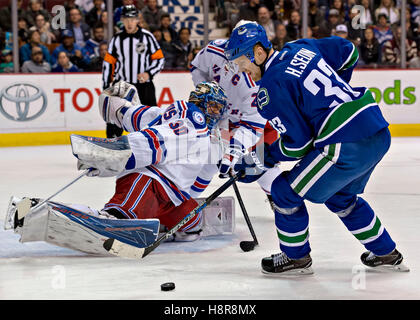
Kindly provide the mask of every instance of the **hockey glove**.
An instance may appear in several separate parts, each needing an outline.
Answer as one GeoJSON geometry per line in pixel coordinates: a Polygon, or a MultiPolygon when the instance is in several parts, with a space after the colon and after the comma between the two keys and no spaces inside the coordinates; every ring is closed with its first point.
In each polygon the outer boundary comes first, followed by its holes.
{"type": "Polygon", "coordinates": [[[244,156],[245,152],[245,150],[243,146],[238,142],[232,139],[231,143],[227,152],[226,153],[223,157],[220,163],[219,170],[220,174],[219,175],[220,178],[225,178],[229,177],[229,173],[238,161],[240,159],[244,156]]]}
{"type": "Polygon", "coordinates": [[[110,86],[109,88],[105,89],[105,92],[112,96],[116,96],[124,99],[127,100],[136,106],[140,104],[141,104],[136,87],[133,85],[124,81],[118,81],[110,86]]]}
{"type": "Polygon", "coordinates": [[[132,105],[130,102],[122,98],[116,96],[112,96],[104,92],[99,97],[99,110],[101,115],[105,122],[110,123],[116,125],[121,128],[123,128],[123,118],[124,114],[132,105]]]}
{"type": "Polygon", "coordinates": [[[250,183],[255,181],[261,177],[268,169],[274,167],[276,164],[275,160],[271,157],[268,144],[264,144],[253,147],[251,151],[244,156],[234,165],[233,170],[236,173],[240,176],[239,181],[245,183],[250,183]]]}

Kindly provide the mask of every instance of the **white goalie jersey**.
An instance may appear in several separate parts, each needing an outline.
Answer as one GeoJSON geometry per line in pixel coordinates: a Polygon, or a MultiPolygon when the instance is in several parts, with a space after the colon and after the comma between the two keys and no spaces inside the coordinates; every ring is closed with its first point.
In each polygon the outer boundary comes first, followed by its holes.
{"type": "Polygon", "coordinates": [[[216,140],[210,139],[210,133],[207,127],[204,115],[198,107],[193,104],[181,100],[174,103],[165,109],[141,105],[130,107],[125,113],[123,119],[123,127],[128,133],[128,140],[135,159],[134,168],[122,173],[120,177],[132,172],[140,172],[157,180],[165,190],[172,202],[176,205],[190,198],[191,188],[196,180],[199,173],[206,170],[206,166],[213,167],[222,157],[221,145],[216,140]]]}

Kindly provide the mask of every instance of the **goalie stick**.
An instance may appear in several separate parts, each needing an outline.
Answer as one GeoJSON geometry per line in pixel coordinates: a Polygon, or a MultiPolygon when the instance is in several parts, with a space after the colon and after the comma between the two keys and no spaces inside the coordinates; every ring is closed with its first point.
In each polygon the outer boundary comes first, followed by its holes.
{"type": "Polygon", "coordinates": [[[153,251],[163,242],[169,238],[177,231],[220,195],[233,184],[234,184],[239,177],[236,175],[234,175],[226,182],[206,199],[201,205],[199,205],[170,230],[162,235],[153,243],[149,246],[145,248],[141,248],[135,247],[119,241],[115,239],[111,238],[105,241],[103,246],[110,253],[121,257],[141,259],[145,257],[153,251]]]}

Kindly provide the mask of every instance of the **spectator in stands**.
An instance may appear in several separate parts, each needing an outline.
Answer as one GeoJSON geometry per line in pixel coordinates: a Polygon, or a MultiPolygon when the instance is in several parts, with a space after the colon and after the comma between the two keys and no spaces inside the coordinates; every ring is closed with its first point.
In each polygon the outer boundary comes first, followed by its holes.
{"type": "Polygon", "coordinates": [[[163,35],[163,39],[168,42],[171,42],[176,40],[177,38],[177,33],[171,26],[171,19],[169,14],[167,13],[163,14],[162,14],[160,23],[161,23],[160,31],[161,30],[163,35]]]}
{"type": "Polygon", "coordinates": [[[71,9],[76,8],[80,10],[83,10],[78,6],[80,5],[77,5],[75,0],[67,0],[64,2],[64,6],[66,14],[66,21],[70,21],[70,15],[69,13],[71,9]]]}
{"type": "Polygon", "coordinates": [[[93,0],[76,0],[75,3],[81,11],[83,14],[87,14],[94,6],[93,0]]]}
{"type": "Polygon", "coordinates": [[[99,56],[99,46],[102,41],[104,41],[104,29],[102,24],[98,24],[94,26],[93,31],[93,37],[88,40],[84,48],[85,54],[91,59],[99,56]]]}
{"type": "Polygon", "coordinates": [[[19,44],[20,48],[21,46],[29,41],[29,32],[26,20],[22,17],[21,16],[18,20],[18,30],[19,44]]]}
{"type": "Polygon", "coordinates": [[[192,60],[192,54],[193,46],[191,42],[190,43],[190,38],[191,32],[189,28],[184,27],[180,29],[178,35],[178,39],[173,42],[173,45],[175,49],[176,58],[175,59],[175,69],[180,70],[190,70],[190,63],[192,60]]]}
{"type": "Polygon", "coordinates": [[[218,27],[228,27],[231,31],[239,19],[239,8],[242,3],[242,1],[238,0],[227,0],[225,1],[224,2],[224,7],[225,11],[226,19],[222,21],[219,21],[222,19],[219,19],[218,23],[218,27]]]}
{"type": "Polygon", "coordinates": [[[78,72],[80,71],[78,67],[73,64],[70,60],[68,54],[63,51],[58,54],[58,57],[57,62],[54,66],[53,65],[52,72],[64,73],[71,72],[78,72]]]}
{"type": "Polygon", "coordinates": [[[150,26],[148,24],[145,20],[143,15],[139,10],[138,17],[139,21],[138,25],[142,28],[148,30],[150,30],[150,26]]]}
{"type": "Polygon", "coordinates": [[[37,30],[40,34],[41,39],[41,43],[46,44],[51,44],[51,43],[56,41],[56,39],[55,35],[51,32],[50,27],[50,23],[46,21],[44,16],[42,14],[38,14],[35,18],[35,25],[33,26],[29,29],[30,31],[35,30],[37,30]]]}
{"type": "Polygon", "coordinates": [[[420,37],[420,31],[419,24],[411,21],[411,12],[409,8],[407,8],[406,11],[406,22],[407,34],[407,38],[414,40],[417,44],[417,47],[419,47],[419,43],[418,41],[420,37]]]}
{"type": "Polygon", "coordinates": [[[301,18],[300,14],[298,10],[293,10],[290,15],[290,18],[289,22],[286,27],[287,33],[290,39],[295,40],[299,38],[301,38],[301,18]]]}
{"type": "Polygon", "coordinates": [[[51,59],[52,64],[56,64],[60,53],[65,52],[72,63],[78,67],[78,69],[82,69],[86,68],[89,64],[90,60],[87,54],[85,54],[85,50],[76,43],[75,42],[73,32],[70,30],[64,30],[62,34],[62,43],[53,51],[51,59]]]}
{"type": "Polygon", "coordinates": [[[38,46],[42,49],[44,60],[50,63],[51,59],[49,51],[46,46],[42,45],[41,42],[41,37],[39,31],[35,30],[29,32],[29,42],[23,45],[20,49],[20,56],[21,64],[22,64],[26,61],[31,60],[32,48],[34,46],[38,46]]]}
{"type": "Polygon", "coordinates": [[[414,22],[420,25],[420,0],[411,0],[410,9],[411,14],[411,18],[412,22],[414,22]]]}
{"type": "Polygon", "coordinates": [[[360,46],[360,56],[362,61],[366,65],[375,65],[380,62],[380,56],[381,52],[380,45],[378,41],[375,37],[373,30],[373,27],[369,27],[364,30],[364,36],[360,46]]]}
{"type": "Polygon", "coordinates": [[[376,40],[377,39],[382,48],[382,46],[386,41],[391,40],[392,40],[393,36],[393,34],[391,28],[390,29],[388,18],[386,14],[382,13],[378,15],[378,22],[374,29],[373,28],[376,40]]]}
{"type": "Polygon", "coordinates": [[[258,18],[257,22],[262,26],[263,26],[266,32],[268,39],[271,41],[275,36],[276,25],[278,24],[277,20],[276,23],[271,19],[271,15],[267,7],[265,6],[260,6],[258,10],[258,18]]]}
{"type": "Polygon", "coordinates": [[[1,52],[0,74],[1,73],[12,73],[14,72],[13,55],[11,50],[5,49],[1,52]]]}
{"type": "Polygon", "coordinates": [[[159,29],[153,29],[152,27],[151,31],[158,43],[162,50],[165,60],[164,70],[170,70],[174,68],[176,57],[175,49],[171,42],[166,41],[163,37],[163,32],[159,29]]]}
{"type": "Polygon", "coordinates": [[[51,71],[51,66],[48,62],[44,61],[43,53],[41,48],[38,46],[33,46],[32,49],[31,60],[25,61],[22,66],[21,71],[24,73],[47,73],[51,71]]]}
{"type": "Polygon", "coordinates": [[[286,43],[287,42],[292,40],[288,37],[286,28],[286,26],[280,23],[276,26],[276,30],[275,37],[272,41],[273,46],[274,50],[280,51],[286,43]]]}
{"type": "Polygon", "coordinates": [[[399,23],[400,19],[400,15],[399,11],[395,6],[393,0],[381,0],[381,4],[380,5],[375,11],[375,15],[378,21],[380,13],[381,14],[386,14],[389,19],[389,21],[391,25],[397,23],[399,23]]]}
{"type": "Polygon", "coordinates": [[[249,0],[249,2],[246,2],[239,7],[239,17],[238,21],[242,20],[242,19],[246,20],[257,21],[258,15],[258,9],[260,5],[260,1],[258,0],[249,0]]]}
{"type": "Polygon", "coordinates": [[[373,25],[374,22],[373,17],[372,10],[370,4],[370,0],[361,0],[361,4],[364,8],[364,10],[358,14],[360,14],[360,24],[365,25],[363,26],[373,25]]]}
{"type": "Polygon", "coordinates": [[[328,16],[328,20],[324,20],[321,25],[319,29],[318,37],[320,38],[327,37],[331,36],[335,30],[336,27],[339,23],[339,12],[335,9],[330,9],[329,12],[328,16]]]}
{"type": "Polygon", "coordinates": [[[274,14],[273,14],[277,20],[285,25],[287,25],[289,21],[291,13],[295,9],[292,1],[288,0],[279,0],[275,7],[274,14]]]}
{"type": "Polygon", "coordinates": [[[105,5],[103,0],[94,0],[93,3],[94,3],[94,7],[86,14],[85,19],[86,22],[92,29],[101,19],[102,12],[105,10],[105,5]]]}
{"type": "MultiPolygon", "coordinates": [[[[10,6],[5,6],[0,9],[0,28],[4,31],[12,31],[12,21],[11,8],[11,4],[13,0],[10,0],[9,5],[10,6]]],[[[26,10],[22,8],[22,6],[23,0],[18,0],[17,2],[18,14],[18,19],[22,18],[26,20],[26,10]]]]}
{"type": "Polygon", "coordinates": [[[336,33],[332,34],[342,38],[347,39],[348,39],[348,29],[346,25],[344,24],[340,24],[335,27],[335,32],[336,33]]]}
{"type": "Polygon", "coordinates": [[[357,16],[361,13],[357,10],[350,10],[349,13],[349,19],[351,19],[343,24],[347,27],[348,31],[348,35],[347,39],[353,42],[354,45],[359,46],[363,37],[363,33],[365,28],[366,30],[366,25],[362,25],[359,19],[361,18],[357,16]],[[352,19],[356,19],[356,23],[354,24],[352,19]]]}
{"type": "Polygon", "coordinates": [[[141,11],[143,15],[144,21],[148,24],[149,28],[158,28],[160,27],[160,23],[161,15],[165,13],[159,5],[158,7],[157,0],[147,0],[146,5],[141,11]]]}
{"type": "Polygon", "coordinates": [[[345,21],[348,20],[348,14],[345,6],[344,5],[343,0],[333,0],[330,9],[336,9],[338,12],[338,16],[339,24],[344,24],[345,21]]]}
{"type": "MultiPolygon", "coordinates": [[[[394,30],[394,35],[393,39],[386,41],[383,46],[382,58],[382,62],[388,64],[395,65],[399,66],[401,62],[401,51],[400,47],[401,39],[401,27],[395,27],[394,30]]],[[[420,67],[420,59],[418,55],[418,49],[415,41],[410,39],[406,39],[406,58],[407,66],[403,66],[406,67],[416,68],[420,67]]]]}
{"type": "Polygon", "coordinates": [[[70,23],[67,24],[66,29],[71,30],[74,36],[75,41],[79,46],[83,47],[85,43],[90,37],[90,28],[87,24],[82,21],[83,18],[80,9],[75,8],[70,10],[70,23]]]}
{"type": "Polygon", "coordinates": [[[50,21],[51,16],[48,11],[42,8],[42,4],[41,0],[30,0],[29,3],[29,8],[26,12],[26,17],[25,17],[27,21],[30,26],[34,26],[35,25],[36,17],[38,14],[42,14],[44,17],[46,21],[50,21]]]}
{"type": "Polygon", "coordinates": [[[325,18],[325,13],[318,5],[318,0],[309,0],[308,17],[308,25],[312,30],[315,37],[317,36],[318,31],[319,27],[324,20],[325,18]]]}
{"type": "Polygon", "coordinates": [[[106,55],[107,51],[108,45],[106,41],[102,41],[99,45],[99,54],[98,56],[94,56],[90,61],[88,68],[87,67],[86,71],[94,72],[95,71],[99,72],[102,71],[102,67],[105,55],[106,55]]]}

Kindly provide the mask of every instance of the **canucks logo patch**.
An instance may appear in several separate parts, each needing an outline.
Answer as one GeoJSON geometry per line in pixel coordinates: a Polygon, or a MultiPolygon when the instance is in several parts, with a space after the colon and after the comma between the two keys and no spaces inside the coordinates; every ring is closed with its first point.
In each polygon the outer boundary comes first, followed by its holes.
{"type": "Polygon", "coordinates": [[[199,111],[194,111],[192,116],[195,122],[201,125],[203,125],[205,123],[205,119],[202,113],[198,112],[199,111]]]}
{"type": "Polygon", "coordinates": [[[266,88],[260,88],[257,94],[257,104],[259,108],[260,109],[262,110],[264,106],[266,106],[269,102],[269,97],[268,92],[266,88]]]}

